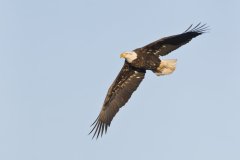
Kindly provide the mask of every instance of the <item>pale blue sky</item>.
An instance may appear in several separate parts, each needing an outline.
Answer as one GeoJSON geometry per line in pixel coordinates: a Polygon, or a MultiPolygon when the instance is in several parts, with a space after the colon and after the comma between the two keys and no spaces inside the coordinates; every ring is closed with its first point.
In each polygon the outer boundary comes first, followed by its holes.
{"type": "Polygon", "coordinates": [[[203,0],[199,1],[187,0],[176,1],[166,0],[131,1],[127,0],[116,1],[92,0],[43,0],[39,1],[25,0],[0,0],[0,160],[94,160],[98,159],[113,160],[133,159],[186,160],[240,160],[240,154],[240,64],[240,30],[240,0],[223,1],[213,0],[203,0]],[[196,24],[200,22],[207,23],[211,28],[210,32],[195,39],[188,44],[164,58],[178,58],[177,68],[173,75],[159,78],[149,71],[144,81],[129,101],[120,111],[114,119],[106,135],[96,141],[87,135],[90,130],[89,126],[96,118],[100,110],[108,88],[118,73],[123,63],[123,59],[118,58],[121,52],[139,47],[165,36],[181,33],[191,24],[196,24]]]}

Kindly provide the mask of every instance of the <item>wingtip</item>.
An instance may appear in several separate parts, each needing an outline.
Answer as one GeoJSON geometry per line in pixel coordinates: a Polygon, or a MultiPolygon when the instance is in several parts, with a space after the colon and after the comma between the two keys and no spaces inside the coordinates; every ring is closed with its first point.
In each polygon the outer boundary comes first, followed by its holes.
{"type": "Polygon", "coordinates": [[[99,116],[90,127],[93,127],[89,133],[87,134],[89,135],[93,133],[92,139],[96,138],[97,140],[100,136],[102,137],[105,132],[106,135],[107,131],[107,130],[110,125],[110,124],[102,122],[99,120],[99,116]]]}
{"type": "Polygon", "coordinates": [[[195,32],[199,34],[207,33],[210,29],[209,26],[208,27],[206,23],[202,24],[200,21],[197,25],[193,26],[193,24],[190,25],[184,32],[184,33],[189,32],[195,32]]]}

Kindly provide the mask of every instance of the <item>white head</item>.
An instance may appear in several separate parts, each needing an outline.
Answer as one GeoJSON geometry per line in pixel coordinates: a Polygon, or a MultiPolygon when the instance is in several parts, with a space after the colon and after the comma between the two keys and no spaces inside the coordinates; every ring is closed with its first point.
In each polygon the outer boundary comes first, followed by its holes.
{"type": "Polygon", "coordinates": [[[120,54],[120,58],[124,58],[128,61],[127,62],[131,63],[133,60],[137,59],[137,53],[133,51],[125,51],[127,52],[122,52],[124,53],[120,54]]]}

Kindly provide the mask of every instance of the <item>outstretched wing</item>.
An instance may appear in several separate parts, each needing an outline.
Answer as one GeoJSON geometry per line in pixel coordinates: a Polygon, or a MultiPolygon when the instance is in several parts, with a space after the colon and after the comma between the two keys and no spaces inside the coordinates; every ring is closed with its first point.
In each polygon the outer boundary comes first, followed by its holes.
{"type": "Polygon", "coordinates": [[[140,49],[142,52],[156,54],[154,55],[160,56],[164,56],[168,54],[172,51],[191,41],[191,39],[196,37],[204,33],[208,30],[208,26],[207,28],[206,24],[201,25],[201,23],[200,23],[194,27],[190,26],[186,31],[181,34],[165,37],[149,44],[141,48],[136,49],[136,50],[140,49]]]}
{"type": "Polygon", "coordinates": [[[127,101],[128,101],[132,94],[137,88],[141,82],[144,78],[145,74],[146,71],[135,68],[132,67],[129,63],[125,61],[125,63],[117,77],[113,83],[110,87],[107,94],[102,108],[99,115],[93,124],[92,123],[93,128],[89,134],[93,133],[94,131],[93,139],[96,135],[98,139],[98,137],[101,133],[101,137],[104,131],[107,132],[107,128],[109,127],[111,122],[113,118],[122,106],[124,106],[127,101]]]}

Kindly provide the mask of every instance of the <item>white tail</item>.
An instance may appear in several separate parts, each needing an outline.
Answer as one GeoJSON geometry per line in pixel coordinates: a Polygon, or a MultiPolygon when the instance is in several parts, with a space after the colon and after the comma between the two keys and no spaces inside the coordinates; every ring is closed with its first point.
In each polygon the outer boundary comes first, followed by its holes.
{"type": "Polygon", "coordinates": [[[176,65],[177,59],[171,59],[167,60],[161,60],[161,62],[159,66],[155,72],[155,73],[157,76],[161,76],[170,74],[176,69],[176,65]]]}

